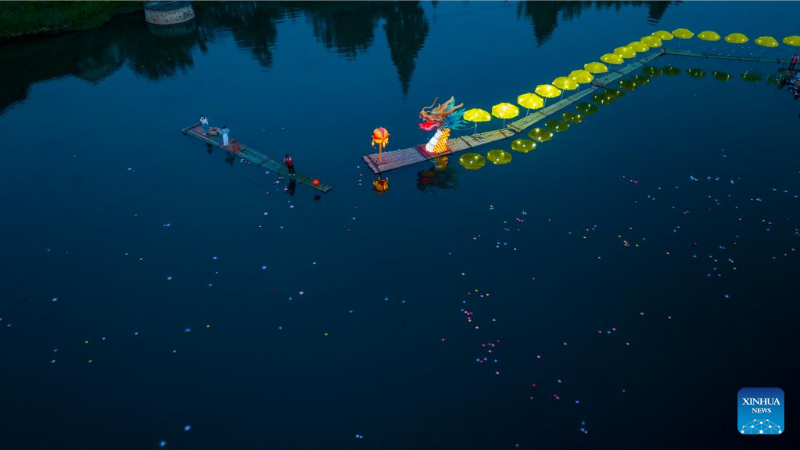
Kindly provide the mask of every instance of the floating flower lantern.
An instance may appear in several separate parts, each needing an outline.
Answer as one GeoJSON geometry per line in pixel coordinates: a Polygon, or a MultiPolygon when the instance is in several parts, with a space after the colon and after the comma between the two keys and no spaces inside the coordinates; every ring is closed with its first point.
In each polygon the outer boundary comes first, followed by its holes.
{"type": "Polygon", "coordinates": [[[576,106],[576,108],[580,113],[584,115],[589,116],[596,114],[598,112],[598,108],[594,105],[589,103],[583,102],[576,106]]]}
{"type": "Polygon", "coordinates": [[[562,114],[562,119],[566,122],[570,124],[579,124],[583,121],[583,116],[579,114],[571,112],[567,112],[567,113],[562,114]]]}
{"type": "Polygon", "coordinates": [[[469,170],[477,170],[481,168],[485,165],[486,160],[482,155],[475,153],[468,153],[463,155],[459,159],[459,163],[465,168],[469,170]]]}
{"type": "Polygon", "coordinates": [[[501,149],[497,149],[491,150],[487,153],[487,158],[495,164],[498,165],[503,165],[509,163],[512,159],[512,155],[509,153],[501,149]]]}
{"type": "Polygon", "coordinates": [[[553,136],[553,132],[549,130],[540,128],[537,127],[531,130],[528,134],[529,137],[535,141],[540,142],[546,142],[550,140],[553,136]]]}
{"type": "Polygon", "coordinates": [[[536,148],[536,143],[530,140],[520,139],[516,139],[511,144],[511,150],[522,153],[528,153],[536,148]]]}
{"type": "Polygon", "coordinates": [[[681,70],[671,65],[667,65],[662,68],[662,72],[666,75],[671,76],[676,76],[680,74],[681,70]]]}
{"type": "Polygon", "coordinates": [[[551,131],[558,132],[563,132],[569,129],[569,125],[561,120],[552,120],[547,122],[546,122],[545,126],[551,131]]]}

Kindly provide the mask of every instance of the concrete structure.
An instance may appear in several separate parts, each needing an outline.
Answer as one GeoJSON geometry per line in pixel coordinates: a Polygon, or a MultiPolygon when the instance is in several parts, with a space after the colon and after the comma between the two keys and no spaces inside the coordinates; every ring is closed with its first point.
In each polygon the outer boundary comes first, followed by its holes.
{"type": "Polygon", "coordinates": [[[195,15],[190,1],[152,1],[144,4],[145,18],[148,23],[156,25],[173,25],[187,22],[194,19],[195,15]]]}

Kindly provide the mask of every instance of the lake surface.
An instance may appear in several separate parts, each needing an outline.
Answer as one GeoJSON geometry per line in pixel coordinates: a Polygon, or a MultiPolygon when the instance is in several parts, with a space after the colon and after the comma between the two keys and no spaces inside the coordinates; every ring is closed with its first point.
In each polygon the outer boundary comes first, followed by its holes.
{"type": "MultiPolygon", "coordinates": [[[[782,387],[791,403],[798,399],[797,293],[800,175],[797,139],[800,104],[768,80],[778,65],[661,56],[653,65],[679,67],[680,76],[659,76],[527,154],[513,152],[512,163],[467,172],[452,158],[445,172],[423,163],[390,173],[390,191],[383,196],[371,191],[372,174],[363,162],[374,127],[386,127],[391,134],[388,150],[410,147],[430,138],[417,128],[419,110],[437,97],[488,110],[653,31],[682,27],[778,37],[797,34],[799,3],[466,3],[195,3],[196,21],[184,27],[150,30],[139,13],[117,18],[98,30],[0,44],[0,127],[4,132],[0,185],[3,282],[0,286],[1,447],[11,449],[191,449],[472,449],[745,447],[763,444],[736,434],[736,393],[745,386],[782,387]],[[203,114],[244,143],[276,158],[292,152],[298,168],[334,186],[323,196],[302,185],[287,193],[288,181],[179,133],[203,114]],[[744,72],[759,74],[760,82],[743,81],[744,72]],[[693,67],[708,74],[698,79],[686,74],[693,67]]],[[[683,49],[788,57],[787,46],[766,50],[693,40],[680,44],[683,49]]],[[[478,148],[479,153],[511,145],[503,141],[478,148]]],[[[478,126],[485,131],[503,125],[496,120],[478,126]]]]}

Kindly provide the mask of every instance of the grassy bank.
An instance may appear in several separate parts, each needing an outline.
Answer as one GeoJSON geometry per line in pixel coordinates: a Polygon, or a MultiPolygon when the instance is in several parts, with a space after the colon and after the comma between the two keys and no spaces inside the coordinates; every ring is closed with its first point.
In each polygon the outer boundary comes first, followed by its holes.
{"type": "Polygon", "coordinates": [[[134,11],[142,8],[142,2],[134,1],[115,1],[33,2],[10,2],[2,1],[0,5],[0,41],[26,36],[57,33],[67,31],[83,30],[97,27],[105,23],[115,15],[134,11]]]}

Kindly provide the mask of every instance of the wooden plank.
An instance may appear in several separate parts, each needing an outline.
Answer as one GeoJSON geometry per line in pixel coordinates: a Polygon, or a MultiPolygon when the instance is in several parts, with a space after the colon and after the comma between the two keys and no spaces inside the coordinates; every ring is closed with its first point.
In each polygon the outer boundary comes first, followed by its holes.
{"type": "Polygon", "coordinates": [[[187,133],[189,130],[198,126],[200,126],[200,122],[195,123],[181,130],[183,134],[187,134],[187,133]]]}
{"type": "Polygon", "coordinates": [[[673,49],[666,49],[664,53],[668,55],[681,56],[703,58],[749,62],[759,62],[783,64],[786,64],[790,61],[787,59],[774,58],[754,57],[744,56],[726,55],[702,52],[696,52],[673,49]]]}
{"type": "Polygon", "coordinates": [[[372,173],[378,173],[378,168],[373,164],[369,155],[365,155],[364,157],[363,155],[363,160],[367,163],[368,167],[374,172],[372,173]]]}
{"type": "Polygon", "coordinates": [[[306,174],[298,172],[293,176],[288,174],[288,170],[284,165],[265,155],[247,146],[240,143],[242,150],[235,152],[228,148],[222,145],[222,138],[219,136],[203,136],[201,125],[197,123],[181,130],[182,133],[220,148],[247,161],[255,164],[260,167],[266,167],[279,174],[293,178],[298,183],[308,186],[325,193],[329,192],[332,188],[328,185],[321,183],[315,187],[312,177],[306,174]]]}
{"type": "Polygon", "coordinates": [[[267,157],[261,161],[257,163],[257,166],[261,166],[269,161],[271,161],[271,158],[267,157]]]}

